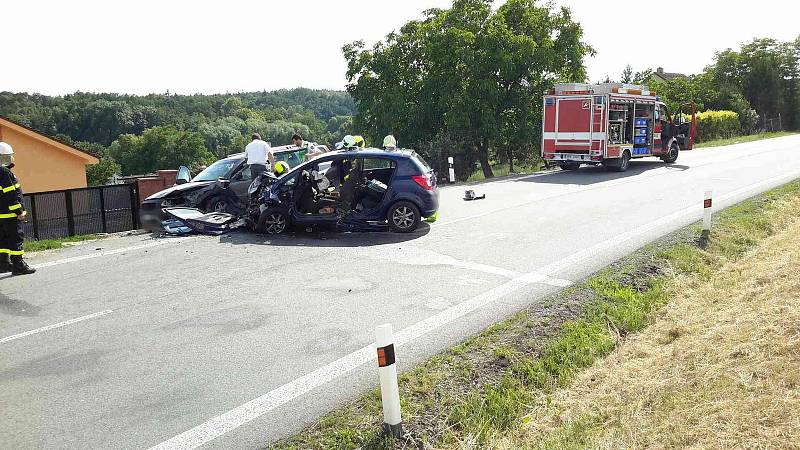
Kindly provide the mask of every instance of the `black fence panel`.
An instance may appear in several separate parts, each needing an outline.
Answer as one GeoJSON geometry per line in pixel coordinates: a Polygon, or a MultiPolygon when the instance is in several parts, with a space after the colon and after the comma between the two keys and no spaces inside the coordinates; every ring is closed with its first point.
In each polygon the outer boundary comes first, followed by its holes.
{"type": "Polygon", "coordinates": [[[28,220],[23,225],[26,237],[34,240],[63,238],[68,236],[101,233],[111,233],[138,229],[138,193],[134,184],[123,184],[27,194],[23,198],[24,206],[28,212],[28,220]]]}

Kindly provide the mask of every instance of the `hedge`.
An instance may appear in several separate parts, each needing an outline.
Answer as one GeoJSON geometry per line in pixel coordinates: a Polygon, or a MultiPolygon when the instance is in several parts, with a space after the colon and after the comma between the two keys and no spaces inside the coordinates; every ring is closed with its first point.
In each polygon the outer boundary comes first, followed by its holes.
{"type": "Polygon", "coordinates": [[[719,111],[709,110],[697,114],[697,131],[696,142],[702,142],[733,137],[741,135],[741,127],[738,113],[731,111],[719,111]]]}

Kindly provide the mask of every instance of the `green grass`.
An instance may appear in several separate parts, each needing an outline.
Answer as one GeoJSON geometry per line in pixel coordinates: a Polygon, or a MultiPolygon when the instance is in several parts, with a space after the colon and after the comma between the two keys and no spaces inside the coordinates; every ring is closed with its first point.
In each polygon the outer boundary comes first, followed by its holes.
{"type": "MultiPolygon", "coordinates": [[[[779,200],[800,197],[799,180],[715,214],[714,228],[704,249],[699,245],[700,225],[696,224],[672,238],[651,245],[543,303],[557,309],[571,305],[570,300],[577,292],[591,292],[594,296],[582,306],[575,318],[558,325],[559,315],[549,316],[541,311],[522,311],[432,358],[399,377],[404,425],[409,435],[400,443],[381,437],[378,432],[382,418],[379,389],[375,389],[349,405],[325,416],[316,424],[293,437],[275,444],[275,448],[357,448],[482,447],[526,422],[525,414],[533,408],[537,400],[559,388],[568,385],[577,373],[614,350],[624,337],[648,327],[660,309],[670,301],[672,277],[681,273],[706,279],[728,261],[736,260],[763,239],[775,233],[779,227],[777,216],[771,213],[784,207],[779,200]]],[[[550,438],[541,448],[580,448],[592,429],[601,423],[577,421],[550,438]]],[[[781,211],[785,215],[800,215],[800,211],[781,211]]]]}
{"type": "Polygon", "coordinates": [[[92,234],[88,235],[81,235],[52,240],[25,241],[23,245],[24,252],[32,252],[62,248],[66,246],[65,244],[85,241],[90,240],[102,239],[103,235],[92,234]]]}
{"type": "Polygon", "coordinates": [[[705,148],[729,145],[779,137],[799,134],[796,132],[782,131],[780,132],[765,132],[752,135],[740,136],[724,139],[713,140],[706,142],[702,142],[695,144],[695,148],[705,148]]]}
{"type": "MultiPolygon", "coordinates": [[[[509,165],[507,164],[492,164],[492,170],[495,177],[502,177],[510,174],[509,165]]],[[[520,173],[525,174],[539,171],[539,165],[515,164],[514,173],[520,173]]],[[[467,180],[467,182],[477,182],[486,180],[482,169],[478,168],[467,180]]]]}

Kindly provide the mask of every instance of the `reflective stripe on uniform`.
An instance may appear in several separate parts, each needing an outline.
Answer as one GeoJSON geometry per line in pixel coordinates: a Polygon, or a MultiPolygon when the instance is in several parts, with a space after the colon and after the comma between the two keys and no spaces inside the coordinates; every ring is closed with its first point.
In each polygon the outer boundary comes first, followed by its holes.
{"type": "Polygon", "coordinates": [[[0,219],[16,218],[18,217],[17,214],[13,213],[0,213],[0,219]]]}
{"type": "Polygon", "coordinates": [[[16,189],[19,185],[17,184],[18,185],[13,185],[6,187],[2,187],[2,191],[3,193],[7,193],[12,191],[16,189]]]}
{"type": "Polygon", "coordinates": [[[17,203],[8,207],[8,210],[11,211],[22,208],[22,205],[19,203],[17,203]]]}
{"type": "Polygon", "coordinates": [[[8,254],[12,256],[20,256],[24,255],[24,250],[15,250],[0,248],[0,254],[8,254]]]}

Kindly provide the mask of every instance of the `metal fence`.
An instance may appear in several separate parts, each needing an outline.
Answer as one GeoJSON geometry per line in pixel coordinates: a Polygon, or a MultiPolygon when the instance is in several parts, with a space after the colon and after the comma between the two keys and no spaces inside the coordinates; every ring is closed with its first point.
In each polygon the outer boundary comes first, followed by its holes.
{"type": "Polygon", "coordinates": [[[111,233],[138,229],[138,194],[135,184],[122,184],[25,194],[23,198],[24,206],[28,212],[28,219],[23,225],[26,238],[35,240],[46,239],[56,239],[69,236],[99,233],[111,233]]]}

